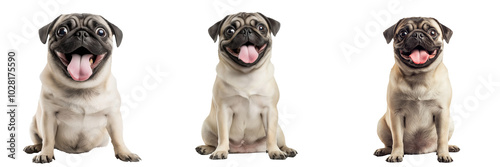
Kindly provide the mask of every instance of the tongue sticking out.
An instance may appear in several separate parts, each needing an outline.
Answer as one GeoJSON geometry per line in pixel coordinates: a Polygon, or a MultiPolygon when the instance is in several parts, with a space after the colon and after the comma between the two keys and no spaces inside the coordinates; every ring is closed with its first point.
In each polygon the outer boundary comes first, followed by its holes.
{"type": "Polygon", "coordinates": [[[90,54],[87,54],[83,55],[73,54],[72,57],[71,62],[68,64],[67,69],[72,78],[76,81],[84,81],[88,79],[92,74],[91,63],[88,61],[92,61],[89,59],[94,55],[90,54]]]}
{"type": "Polygon", "coordinates": [[[415,51],[414,49],[410,55],[409,55],[412,61],[416,64],[423,64],[428,61],[428,60],[430,56],[427,52],[428,51],[422,50],[415,49],[415,51]]]}
{"type": "Polygon", "coordinates": [[[255,47],[256,46],[250,45],[248,46],[241,46],[240,51],[238,57],[241,60],[246,63],[252,63],[256,61],[258,57],[258,53],[255,47]]]}

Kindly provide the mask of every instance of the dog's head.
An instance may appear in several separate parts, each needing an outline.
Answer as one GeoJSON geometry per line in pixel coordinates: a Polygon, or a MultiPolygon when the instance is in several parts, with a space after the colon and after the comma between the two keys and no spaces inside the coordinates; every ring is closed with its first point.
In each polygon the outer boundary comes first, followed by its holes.
{"type": "Polygon", "coordinates": [[[452,30],[438,22],[436,19],[432,18],[414,17],[409,18],[404,18],[400,20],[394,25],[390,27],[383,33],[388,44],[394,38],[394,52],[397,64],[403,69],[406,69],[414,71],[427,71],[433,69],[442,62],[442,53],[444,45],[443,39],[448,43],[452,35],[452,30]]]}
{"type": "Polygon", "coordinates": [[[276,35],[280,27],[280,23],[273,19],[267,17],[260,13],[242,13],[244,12],[226,16],[225,18],[211,26],[208,31],[212,39],[216,42],[219,36],[219,56],[221,60],[229,63],[240,68],[250,68],[259,64],[263,58],[267,60],[266,55],[270,52],[272,43],[271,38],[271,34],[276,35]]]}
{"type": "Polygon", "coordinates": [[[49,57],[48,62],[52,67],[55,72],[60,72],[68,78],[74,81],[86,81],[99,74],[101,69],[109,60],[112,52],[113,46],[112,36],[114,35],[118,47],[121,42],[123,34],[119,28],[102,17],[98,15],[86,14],[65,14],[58,17],[53,21],[39,30],[40,41],[45,44],[49,36],[48,44],[49,46],[49,57]]]}

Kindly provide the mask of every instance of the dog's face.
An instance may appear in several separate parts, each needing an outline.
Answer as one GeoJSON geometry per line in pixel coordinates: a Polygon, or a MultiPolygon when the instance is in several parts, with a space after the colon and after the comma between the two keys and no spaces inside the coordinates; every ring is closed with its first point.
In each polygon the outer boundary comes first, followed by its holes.
{"type": "Polygon", "coordinates": [[[49,35],[49,57],[48,62],[55,72],[60,72],[68,78],[74,81],[86,81],[99,74],[102,67],[109,61],[113,47],[113,43],[112,36],[115,35],[117,46],[121,44],[122,34],[120,29],[99,15],[85,14],[68,14],[61,15],[53,21],[39,30],[40,40],[45,44],[49,35]]]}
{"type": "Polygon", "coordinates": [[[229,15],[209,28],[209,33],[213,40],[216,41],[219,35],[219,54],[221,61],[225,61],[243,68],[255,66],[257,64],[264,58],[271,49],[271,34],[276,35],[280,27],[280,23],[273,19],[267,17],[260,13],[238,13],[233,15],[229,15]]]}
{"type": "Polygon", "coordinates": [[[434,18],[410,17],[412,18],[404,18],[394,25],[384,31],[384,36],[389,44],[392,39],[394,39],[394,52],[397,64],[402,68],[412,70],[417,70],[421,71],[435,68],[442,60],[441,54],[444,46],[443,39],[448,43],[452,35],[452,30],[441,24],[434,18]]]}

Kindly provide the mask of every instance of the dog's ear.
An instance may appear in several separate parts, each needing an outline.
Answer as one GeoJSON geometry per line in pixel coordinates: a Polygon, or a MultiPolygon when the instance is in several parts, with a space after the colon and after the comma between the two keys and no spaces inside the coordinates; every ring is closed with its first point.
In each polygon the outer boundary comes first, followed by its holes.
{"type": "Polygon", "coordinates": [[[121,29],[120,29],[115,25],[107,20],[103,17],[101,15],[101,18],[105,20],[111,29],[111,30],[115,37],[117,47],[119,47],[121,43],[123,37],[123,33],[122,33],[121,29]]]}
{"type": "Polygon", "coordinates": [[[442,30],[444,34],[443,33],[443,37],[448,44],[449,42],[449,41],[453,33],[453,31],[444,25],[442,24],[440,24],[442,30]]]}
{"type": "Polygon", "coordinates": [[[280,28],[280,23],[277,21],[271,18],[267,17],[261,13],[260,12],[256,12],[264,18],[266,19],[267,24],[268,24],[271,31],[275,37],[278,32],[280,28]]]}
{"type": "Polygon", "coordinates": [[[387,42],[388,45],[394,37],[395,32],[398,25],[403,19],[402,19],[400,20],[395,24],[390,27],[383,32],[383,34],[387,42]]]}
{"type": "Polygon", "coordinates": [[[437,19],[433,18],[431,19],[433,19],[439,24],[441,29],[443,33],[443,39],[447,42],[445,43],[449,43],[449,41],[453,33],[453,31],[449,28],[439,22],[437,19]]]}
{"type": "Polygon", "coordinates": [[[221,20],[217,22],[208,29],[209,34],[214,41],[215,42],[217,41],[217,37],[220,31],[222,25],[228,17],[229,15],[225,17],[221,20]]]}
{"type": "Polygon", "coordinates": [[[42,43],[45,44],[46,44],[48,36],[50,32],[50,31],[55,23],[62,15],[60,15],[50,23],[39,29],[39,37],[42,43]]]}

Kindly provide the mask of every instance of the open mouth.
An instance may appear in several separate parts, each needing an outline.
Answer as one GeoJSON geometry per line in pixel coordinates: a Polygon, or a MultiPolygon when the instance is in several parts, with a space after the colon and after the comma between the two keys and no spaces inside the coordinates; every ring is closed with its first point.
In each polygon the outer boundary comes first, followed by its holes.
{"type": "Polygon", "coordinates": [[[263,52],[264,52],[267,46],[267,43],[266,43],[261,46],[257,46],[251,43],[252,42],[248,42],[237,48],[235,48],[233,49],[227,46],[225,47],[226,51],[232,55],[233,56],[233,60],[236,58],[246,64],[252,64],[258,61],[259,55],[263,52]]]}
{"type": "Polygon", "coordinates": [[[101,54],[97,55],[92,53],[84,47],[80,47],[75,50],[69,53],[62,53],[58,51],[55,51],[62,64],[67,67],[67,70],[73,80],[78,81],[84,81],[88,80],[93,73],[93,71],[100,63],[103,59],[105,57],[106,53],[101,54]]]}
{"type": "Polygon", "coordinates": [[[412,62],[415,64],[419,65],[424,64],[430,60],[432,60],[436,57],[438,49],[430,50],[425,49],[421,46],[417,46],[410,52],[406,52],[401,49],[399,51],[399,55],[404,59],[412,62]]]}

